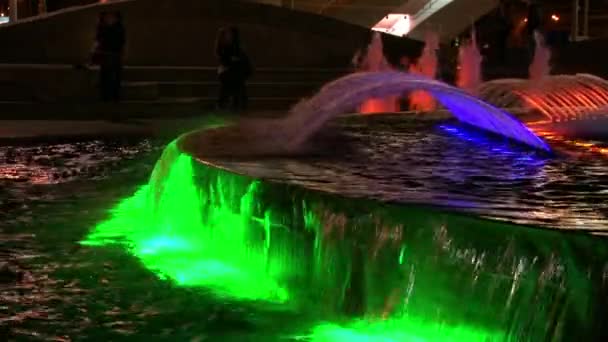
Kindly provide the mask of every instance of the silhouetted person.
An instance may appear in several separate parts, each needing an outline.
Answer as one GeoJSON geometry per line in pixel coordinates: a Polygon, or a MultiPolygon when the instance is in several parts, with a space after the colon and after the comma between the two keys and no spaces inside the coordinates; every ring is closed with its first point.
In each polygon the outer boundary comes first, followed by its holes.
{"type": "Polygon", "coordinates": [[[219,62],[218,73],[220,88],[218,102],[218,107],[225,110],[232,100],[232,108],[236,110],[241,110],[245,109],[247,104],[246,83],[251,74],[252,70],[250,60],[244,51],[241,46],[239,30],[235,27],[221,28],[218,34],[215,50],[219,62]]]}
{"type": "Polygon", "coordinates": [[[118,12],[104,12],[100,14],[99,19],[96,36],[96,43],[93,55],[93,64],[98,64],[100,67],[100,90],[101,100],[105,102],[116,102],[120,101],[124,50],[126,39],[125,29],[123,25],[121,14],[118,12]]]}

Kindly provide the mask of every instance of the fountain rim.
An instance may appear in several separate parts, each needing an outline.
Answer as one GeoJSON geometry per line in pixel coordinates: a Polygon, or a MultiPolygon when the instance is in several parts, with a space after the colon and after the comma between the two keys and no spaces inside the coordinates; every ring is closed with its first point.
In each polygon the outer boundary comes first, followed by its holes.
{"type": "Polygon", "coordinates": [[[391,200],[385,200],[359,196],[354,196],[341,193],[334,193],[316,189],[312,189],[301,185],[288,183],[280,180],[254,176],[245,172],[241,172],[214,162],[211,157],[207,158],[201,155],[197,155],[188,149],[183,147],[183,142],[187,139],[214,130],[234,126],[234,123],[230,123],[220,126],[207,127],[195,130],[182,134],[174,141],[180,153],[186,154],[196,163],[208,168],[228,173],[228,174],[246,178],[252,181],[259,181],[271,185],[285,187],[306,193],[320,195],[325,197],[345,199],[359,201],[364,201],[381,205],[385,205],[396,208],[405,207],[450,215],[467,219],[472,219],[480,221],[528,230],[545,231],[552,232],[556,234],[566,234],[569,236],[591,236],[608,240],[608,232],[591,229],[574,229],[542,226],[531,223],[518,223],[508,219],[495,218],[484,216],[470,212],[462,211],[452,207],[438,205],[426,202],[407,202],[407,203],[391,200]]]}

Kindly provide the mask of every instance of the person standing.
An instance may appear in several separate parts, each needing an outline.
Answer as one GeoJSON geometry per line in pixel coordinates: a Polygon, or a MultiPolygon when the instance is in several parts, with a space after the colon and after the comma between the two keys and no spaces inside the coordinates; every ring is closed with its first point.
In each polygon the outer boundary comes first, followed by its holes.
{"type": "Polygon", "coordinates": [[[100,76],[99,83],[101,100],[104,102],[119,102],[121,98],[121,88],[123,63],[126,40],[126,34],[122,19],[120,12],[102,12],[99,17],[92,63],[100,66],[100,76]]]}
{"type": "Polygon", "coordinates": [[[241,45],[239,30],[235,27],[227,27],[219,30],[215,48],[215,52],[219,62],[218,75],[220,86],[218,101],[218,109],[226,109],[230,106],[237,111],[246,109],[247,103],[246,82],[251,75],[252,69],[250,61],[247,55],[244,51],[241,45]]]}

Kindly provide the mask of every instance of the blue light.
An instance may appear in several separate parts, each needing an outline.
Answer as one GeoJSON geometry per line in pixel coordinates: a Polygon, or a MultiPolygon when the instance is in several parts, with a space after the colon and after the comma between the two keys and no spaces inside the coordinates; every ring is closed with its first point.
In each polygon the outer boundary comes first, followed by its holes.
{"type": "Polygon", "coordinates": [[[522,123],[506,112],[490,105],[469,95],[455,92],[451,89],[447,91],[436,89],[431,91],[438,101],[448,108],[452,114],[462,122],[515,140],[538,149],[550,152],[551,148],[542,139],[538,137],[522,123]]]}
{"type": "Polygon", "coordinates": [[[486,134],[482,131],[464,126],[443,124],[438,126],[440,130],[465,141],[471,142],[473,146],[483,148],[495,154],[512,156],[515,161],[520,162],[529,162],[535,164],[546,159],[541,157],[538,153],[531,152],[522,148],[514,144],[507,138],[496,135],[490,135],[486,134]]]}
{"type": "MultiPolygon", "coordinates": [[[[487,134],[482,130],[459,124],[449,125],[445,124],[436,127],[444,134],[465,142],[460,144],[448,144],[451,148],[447,153],[464,158],[470,157],[470,162],[474,164],[484,159],[489,164],[496,165],[496,170],[505,181],[513,181],[521,179],[529,179],[543,170],[549,157],[546,153],[528,149],[523,145],[515,143],[511,140],[494,134],[487,134]]],[[[482,176],[483,174],[475,172],[476,168],[472,166],[452,173],[454,181],[463,183],[468,181],[471,176],[482,176]]],[[[452,203],[450,205],[458,207],[464,204],[452,203]]],[[[471,203],[465,206],[472,207],[471,203]]],[[[455,202],[452,198],[449,202],[455,202]]],[[[461,161],[456,164],[461,165],[461,161]]]]}

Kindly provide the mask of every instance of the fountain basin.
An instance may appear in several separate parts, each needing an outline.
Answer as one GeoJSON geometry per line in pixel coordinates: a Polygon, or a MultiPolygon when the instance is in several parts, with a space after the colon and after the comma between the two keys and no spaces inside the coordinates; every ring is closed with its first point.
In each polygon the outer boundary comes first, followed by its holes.
{"type": "Polygon", "coordinates": [[[268,131],[249,132],[250,124],[191,132],[168,146],[157,164],[148,185],[114,207],[110,218],[96,226],[81,244],[92,246],[119,244],[157,276],[179,287],[202,290],[222,303],[242,303],[293,317],[299,324],[286,326],[280,336],[313,341],[365,340],[376,341],[476,341],[601,339],[607,328],[603,321],[608,291],[605,274],[608,249],[602,234],[608,231],[603,206],[605,168],[601,160],[551,159],[494,137],[477,136],[452,122],[409,120],[402,116],[345,117],[331,124],[320,140],[297,156],[286,154],[268,131]],[[204,146],[203,142],[227,145],[218,152],[204,146]],[[247,153],[256,152],[256,158],[247,158],[247,153]]]}
{"type": "MultiPolygon", "coordinates": [[[[391,341],[426,340],[462,341],[568,339],[584,337],[593,340],[605,332],[602,320],[608,291],[604,278],[608,253],[604,239],[589,232],[603,233],[607,226],[597,216],[587,216],[573,203],[570,215],[563,206],[569,196],[553,196],[562,212],[551,220],[551,210],[534,215],[535,205],[515,207],[517,212],[529,211],[528,222],[554,229],[545,229],[495,220],[524,221],[524,217],[503,217],[489,199],[483,204],[480,199],[496,190],[494,202],[506,205],[516,200],[495,189],[506,187],[509,193],[524,193],[531,178],[540,178],[547,161],[500,143],[454,139],[454,128],[442,122],[438,132],[412,122],[407,130],[393,118],[364,117],[339,124],[358,154],[341,152],[313,158],[276,157],[259,161],[201,153],[196,143],[208,133],[213,137],[244,132],[236,128],[187,134],[169,146],[155,169],[150,184],[115,210],[113,218],[96,228],[84,243],[119,240],[153,272],[181,286],[202,287],[222,298],[241,301],[266,302],[303,313],[303,331],[293,332],[294,336],[306,336],[313,341],[338,341],[342,338],[391,341]],[[440,179],[417,185],[414,174],[431,176],[454,168],[458,172],[446,175],[446,183],[454,183],[458,177],[493,177],[504,180],[479,191],[474,181],[443,189],[443,202],[439,195],[440,179]],[[387,184],[392,184],[406,197],[396,198],[387,184]],[[583,230],[568,226],[577,220],[585,221],[583,230]],[[130,226],[131,230],[117,234],[116,225],[130,226]],[[492,169],[480,169],[479,160],[492,164],[492,169]],[[406,200],[415,193],[429,196],[406,200]],[[360,142],[365,142],[372,153],[368,155],[360,142]],[[424,150],[424,146],[440,146],[432,151],[424,150]]],[[[245,140],[242,145],[233,134],[232,143],[247,149],[255,140],[245,140]]],[[[261,152],[267,141],[248,151],[261,152]]],[[[560,177],[570,176],[563,170],[560,177]]]]}

